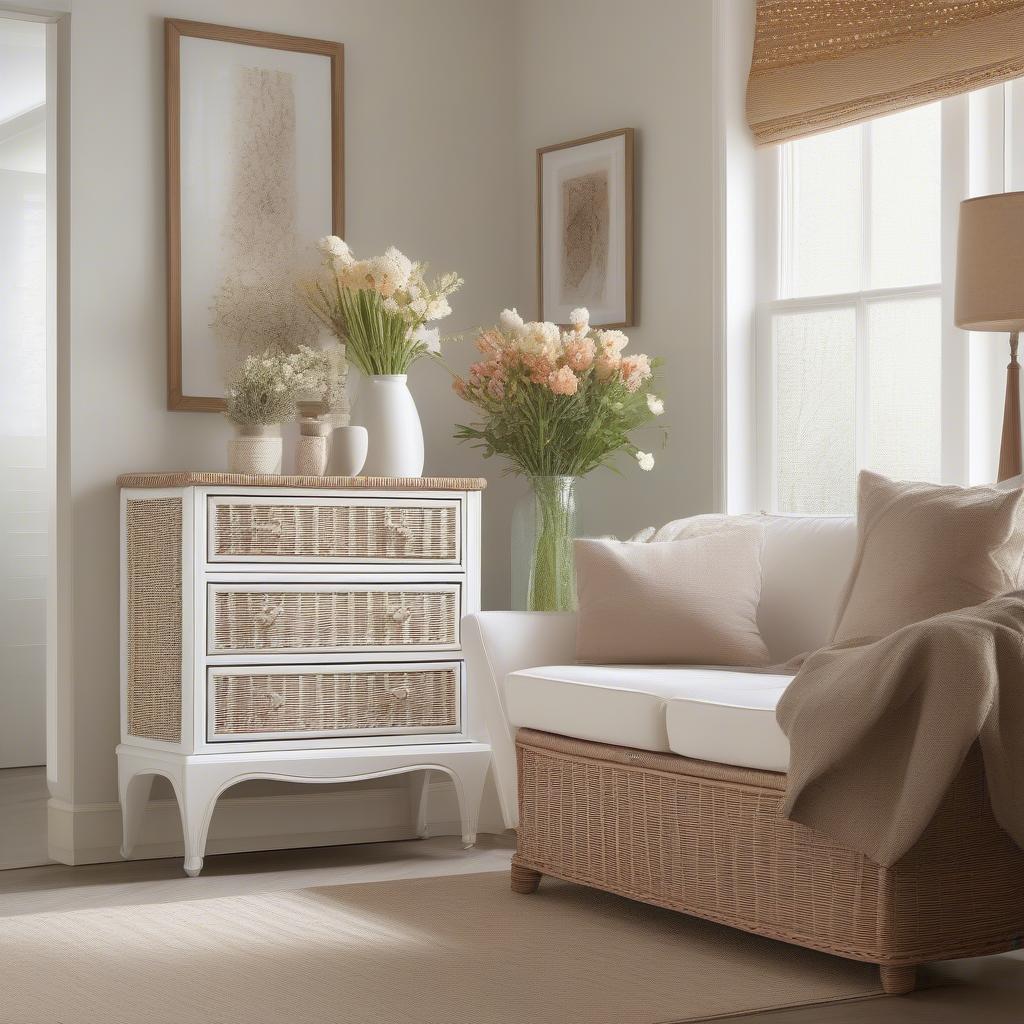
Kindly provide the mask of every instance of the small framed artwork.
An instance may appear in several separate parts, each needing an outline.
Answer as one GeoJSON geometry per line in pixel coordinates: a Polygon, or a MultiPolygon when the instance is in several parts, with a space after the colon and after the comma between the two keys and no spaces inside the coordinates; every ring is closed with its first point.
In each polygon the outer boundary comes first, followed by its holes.
{"type": "Polygon", "coordinates": [[[222,411],[225,378],[244,355],[273,346],[288,348],[317,341],[321,329],[302,301],[296,284],[315,265],[314,242],[326,234],[344,235],[343,130],[343,44],[174,19],[165,19],[167,234],[167,287],[168,405],[171,410],[222,411]]]}
{"type": "Polygon", "coordinates": [[[623,327],[635,324],[634,249],[634,129],[627,128],[538,149],[537,153],[538,225],[538,295],[541,319],[565,325],[573,308],[588,307],[592,325],[606,327],[623,327]]]}

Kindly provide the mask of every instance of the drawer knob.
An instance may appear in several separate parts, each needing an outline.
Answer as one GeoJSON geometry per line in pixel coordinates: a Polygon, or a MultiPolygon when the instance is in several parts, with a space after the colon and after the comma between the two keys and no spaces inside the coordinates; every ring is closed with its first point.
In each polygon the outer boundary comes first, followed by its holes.
{"type": "Polygon", "coordinates": [[[286,698],[284,694],[273,692],[268,693],[271,708],[276,710],[283,706],[286,702],[286,698]]]}
{"type": "Polygon", "coordinates": [[[404,624],[412,617],[412,609],[406,606],[402,605],[393,609],[388,612],[388,618],[393,622],[397,624],[404,624]]]}
{"type": "Polygon", "coordinates": [[[283,612],[283,604],[273,605],[272,606],[269,595],[265,595],[262,607],[254,616],[254,620],[257,625],[264,628],[268,628],[274,625],[274,624],[283,612]]]}
{"type": "Polygon", "coordinates": [[[393,524],[389,524],[389,528],[394,535],[402,540],[407,540],[411,538],[412,532],[409,528],[401,524],[391,523],[393,524]]]}
{"type": "Polygon", "coordinates": [[[270,519],[265,522],[257,523],[255,528],[266,531],[275,536],[280,536],[282,531],[282,522],[277,519],[270,519]]]}
{"type": "Polygon", "coordinates": [[[403,685],[390,689],[389,694],[393,699],[400,700],[406,700],[410,695],[410,690],[408,686],[403,685]]]}

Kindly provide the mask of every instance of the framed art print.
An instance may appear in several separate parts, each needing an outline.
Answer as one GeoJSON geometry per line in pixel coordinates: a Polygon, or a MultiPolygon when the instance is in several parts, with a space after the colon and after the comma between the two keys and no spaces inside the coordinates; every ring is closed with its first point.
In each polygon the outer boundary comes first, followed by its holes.
{"type": "Polygon", "coordinates": [[[566,325],[572,308],[587,307],[594,326],[625,327],[635,323],[634,270],[634,129],[628,128],[542,148],[537,151],[538,223],[538,281],[539,319],[566,325]]]}
{"type": "Polygon", "coordinates": [[[222,411],[225,378],[246,354],[273,346],[286,348],[317,341],[321,329],[301,300],[296,284],[315,264],[314,241],[327,234],[343,235],[343,45],[338,43],[172,19],[165,20],[166,76],[168,367],[168,407],[175,410],[222,411]]]}

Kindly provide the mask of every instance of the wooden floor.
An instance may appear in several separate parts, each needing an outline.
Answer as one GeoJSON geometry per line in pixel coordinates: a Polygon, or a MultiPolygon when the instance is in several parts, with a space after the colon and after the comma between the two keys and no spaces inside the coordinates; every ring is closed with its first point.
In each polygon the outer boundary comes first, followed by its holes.
{"type": "MultiPolygon", "coordinates": [[[[201,877],[192,880],[183,876],[180,860],[153,860],[73,867],[51,865],[0,872],[0,917],[40,912],[197,899],[259,891],[275,891],[325,885],[507,869],[512,845],[507,837],[483,836],[477,848],[465,852],[455,838],[208,857],[201,877]]],[[[1024,952],[934,966],[921,973],[924,988],[909,997],[898,997],[733,1018],[733,1024],[927,1024],[1022,1024],[1024,1020],[1024,952]]],[[[523,899],[543,899],[543,883],[537,895],[523,899]]]]}

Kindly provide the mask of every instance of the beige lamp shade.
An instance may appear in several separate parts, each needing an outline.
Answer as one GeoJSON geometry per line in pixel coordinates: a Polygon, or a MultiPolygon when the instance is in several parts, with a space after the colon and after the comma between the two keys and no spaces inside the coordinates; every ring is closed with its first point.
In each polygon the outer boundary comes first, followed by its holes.
{"type": "Polygon", "coordinates": [[[1012,332],[1024,331],[1024,192],[1019,191],[978,197],[964,201],[960,204],[954,318],[957,327],[977,331],[1012,332]]]}

